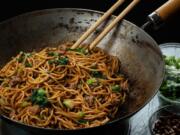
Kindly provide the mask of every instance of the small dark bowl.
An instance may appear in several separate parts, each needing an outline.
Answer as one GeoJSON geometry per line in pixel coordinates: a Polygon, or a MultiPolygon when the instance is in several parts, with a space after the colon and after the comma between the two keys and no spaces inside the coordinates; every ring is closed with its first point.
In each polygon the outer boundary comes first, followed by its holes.
{"type": "Polygon", "coordinates": [[[166,106],[165,106],[159,109],[151,115],[150,119],[149,120],[149,125],[148,123],[149,127],[148,126],[149,130],[149,131],[151,135],[155,135],[155,133],[153,131],[154,125],[157,120],[162,116],[170,116],[174,114],[178,116],[180,116],[180,106],[178,105],[168,105],[166,106]]]}

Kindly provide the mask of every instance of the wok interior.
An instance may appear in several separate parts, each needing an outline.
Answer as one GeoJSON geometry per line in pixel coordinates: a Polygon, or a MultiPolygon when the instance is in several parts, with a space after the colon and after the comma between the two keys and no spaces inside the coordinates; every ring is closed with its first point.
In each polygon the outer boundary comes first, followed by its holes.
{"type": "MultiPolygon", "coordinates": [[[[28,51],[37,50],[44,47],[49,46],[56,46],[64,42],[74,41],[78,39],[82,33],[86,31],[88,27],[96,21],[102,14],[102,13],[91,11],[75,9],[51,9],[49,10],[39,11],[22,15],[7,21],[0,24],[0,63],[2,67],[11,57],[16,55],[20,51],[28,51]]],[[[137,111],[147,103],[153,96],[157,90],[160,86],[163,78],[164,65],[161,52],[159,48],[155,42],[144,32],[134,25],[124,20],[103,39],[103,40],[98,46],[104,49],[112,55],[116,55],[120,59],[121,63],[122,70],[129,78],[131,85],[130,94],[128,99],[126,103],[123,108],[117,116],[118,118],[129,115],[137,111]]],[[[102,29],[114,18],[112,17],[99,27],[93,35],[87,40],[84,42],[88,43],[93,40],[102,29]]]]}

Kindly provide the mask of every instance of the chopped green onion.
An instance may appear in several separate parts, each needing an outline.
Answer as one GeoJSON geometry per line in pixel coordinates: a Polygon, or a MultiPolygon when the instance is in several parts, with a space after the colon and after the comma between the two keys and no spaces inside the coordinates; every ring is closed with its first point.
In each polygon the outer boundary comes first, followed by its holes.
{"type": "Polygon", "coordinates": [[[79,48],[73,49],[69,48],[66,50],[71,51],[73,51],[78,52],[82,54],[87,54],[88,52],[89,51],[84,48],[79,48]]]}
{"type": "Polygon", "coordinates": [[[69,99],[64,99],[63,104],[68,108],[72,109],[74,107],[74,103],[73,100],[69,99]]]}
{"type": "Polygon", "coordinates": [[[79,124],[85,124],[89,121],[87,120],[81,119],[76,122],[79,124]]]}
{"type": "Polygon", "coordinates": [[[29,102],[25,101],[21,103],[21,107],[23,108],[29,106],[31,104],[29,102]]]}
{"type": "Polygon", "coordinates": [[[86,49],[82,48],[77,48],[76,51],[83,54],[86,54],[86,49]]]}
{"type": "Polygon", "coordinates": [[[115,92],[120,92],[121,89],[119,85],[114,85],[112,86],[111,87],[112,91],[115,92]]]}
{"type": "Polygon", "coordinates": [[[55,60],[48,60],[48,63],[51,64],[55,63],[55,60]]]}
{"type": "Polygon", "coordinates": [[[40,88],[34,91],[33,92],[32,96],[31,97],[31,101],[33,104],[37,104],[41,106],[42,107],[46,106],[50,103],[49,102],[47,98],[45,90],[42,88],[40,88]]]}
{"type": "Polygon", "coordinates": [[[43,100],[41,100],[40,105],[42,107],[49,106],[50,104],[50,103],[47,98],[48,97],[43,97],[43,100]]]}
{"type": "Polygon", "coordinates": [[[84,117],[85,115],[85,113],[81,111],[77,113],[77,114],[79,118],[80,119],[84,117]]]}
{"type": "Polygon", "coordinates": [[[20,52],[20,55],[17,59],[18,62],[21,63],[24,61],[25,57],[25,53],[24,52],[20,52]]]}
{"type": "Polygon", "coordinates": [[[92,84],[97,82],[96,78],[91,78],[87,80],[87,84],[89,85],[93,85],[92,84]]]}
{"type": "Polygon", "coordinates": [[[59,55],[59,53],[57,52],[48,52],[48,55],[51,56],[58,57],[59,55]]]}
{"type": "Polygon", "coordinates": [[[57,61],[58,64],[63,65],[67,65],[67,64],[69,61],[67,57],[60,57],[57,61]]]}
{"type": "Polygon", "coordinates": [[[32,55],[32,53],[25,53],[26,57],[31,57],[32,55]]]}
{"type": "Polygon", "coordinates": [[[31,53],[27,53],[21,52],[20,53],[19,59],[18,57],[17,60],[19,63],[23,63],[25,66],[26,67],[32,67],[32,64],[27,61],[27,58],[33,55],[31,53]]]}
{"type": "Polygon", "coordinates": [[[47,62],[50,64],[54,64],[52,63],[59,65],[67,65],[69,61],[68,57],[59,57],[61,58],[50,60],[47,62]]]}
{"type": "Polygon", "coordinates": [[[25,67],[32,67],[32,64],[27,61],[25,63],[25,67]]]}
{"type": "Polygon", "coordinates": [[[99,71],[92,71],[91,73],[93,77],[100,78],[104,77],[103,76],[101,72],[99,71]]]}
{"type": "Polygon", "coordinates": [[[37,92],[38,96],[45,96],[46,94],[45,90],[43,88],[39,88],[37,92]]]}

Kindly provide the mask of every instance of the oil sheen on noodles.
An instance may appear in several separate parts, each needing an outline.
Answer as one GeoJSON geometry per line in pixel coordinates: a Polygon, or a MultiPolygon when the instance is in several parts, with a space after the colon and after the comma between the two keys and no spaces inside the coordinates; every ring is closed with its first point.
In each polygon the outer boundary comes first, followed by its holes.
{"type": "Polygon", "coordinates": [[[74,129],[92,127],[102,125],[108,122],[113,118],[120,107],[125,101],[129,91],[128,80],[122,74],[120,70],[120,62],[117,57],[111,56],[99,48],[95,48],[93,51],[89,51],[79,48],[73,50],[68,48],[73,44],[69,43],[65,43],[56,48],[45,48],[38,52],[33,52],[29,53],[21,52],[4,66],[0,71],[0,108],[2,113],[11,119],[17,121],[30,125],[38,127],[62,129],[74,129]]]}

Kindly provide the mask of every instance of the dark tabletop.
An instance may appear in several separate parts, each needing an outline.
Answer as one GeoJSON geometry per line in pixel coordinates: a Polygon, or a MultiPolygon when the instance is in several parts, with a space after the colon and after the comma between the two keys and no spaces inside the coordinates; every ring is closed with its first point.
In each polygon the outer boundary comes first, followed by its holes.
{"type": "MultiPolygon", "coordinates": [[[[12,0],[1,0],[0,7],[0,21],[2,21],[25,12],[42,9],[49,8],[72,7],[75,8],[82,8],[98,10],[102,11],[106,11],[116,0],[12,0]]],[[[150,34],[158,43],[173,42],[180,42],[180,33],[179,35],[180,27],[179,23],[180,25],[179,13],[163,26],[160,30],[151,32],[150,34]]],[[[139,26],[140,26],[144,23],[145,23],[147,15],[149,14],[158,7],[167,1],[168,0],[142,0],[140,4],[126,17],[126,19],[134,23],[139,26]]],[[[120,8],[115,12],[115,16],[116,15],[120,12],[121,8],[120,8]]]]}

